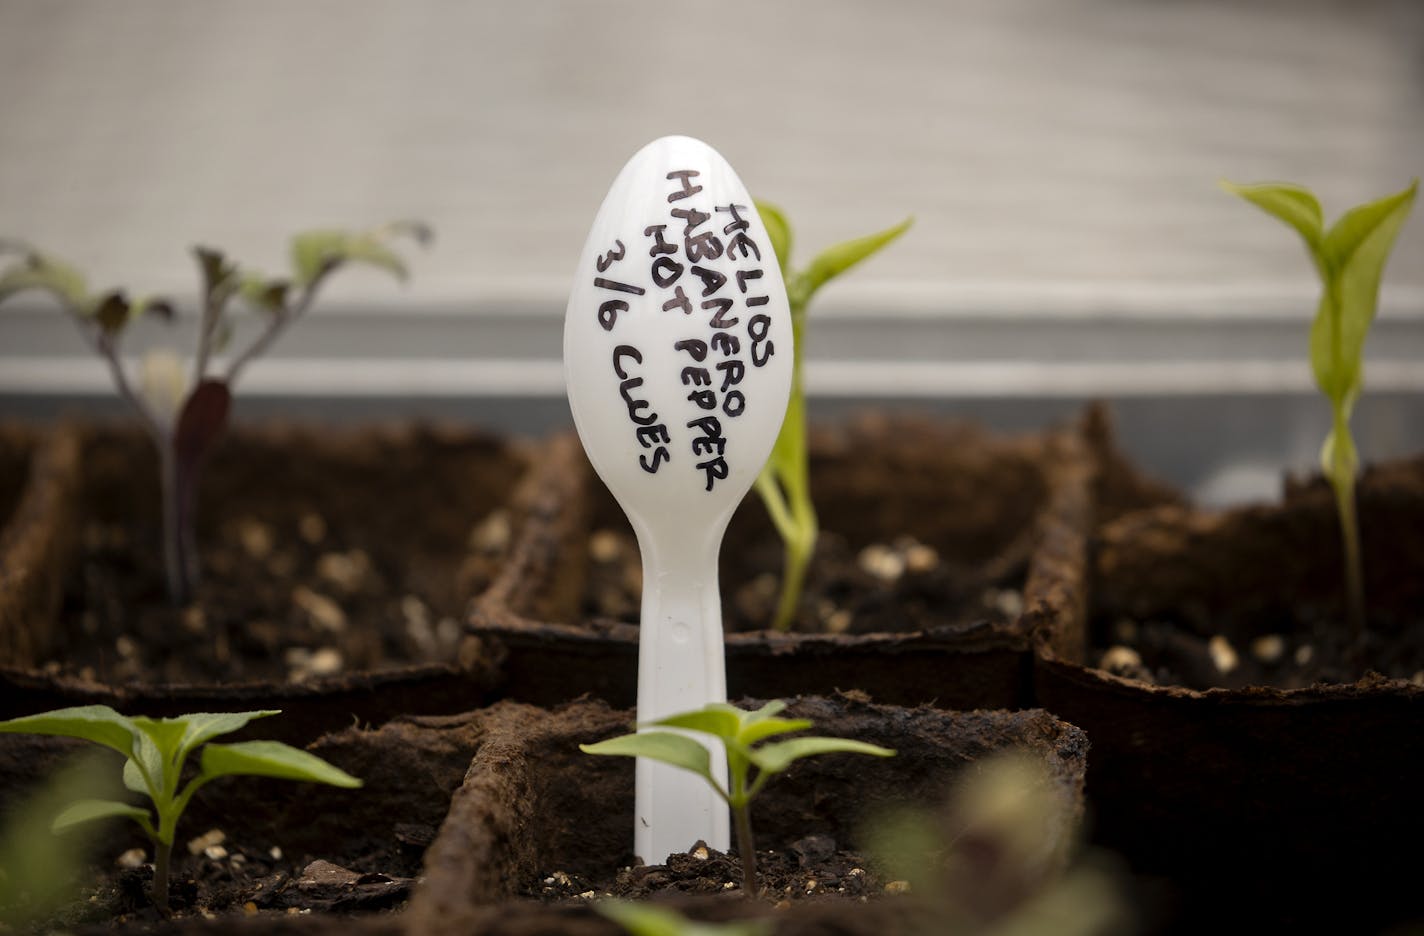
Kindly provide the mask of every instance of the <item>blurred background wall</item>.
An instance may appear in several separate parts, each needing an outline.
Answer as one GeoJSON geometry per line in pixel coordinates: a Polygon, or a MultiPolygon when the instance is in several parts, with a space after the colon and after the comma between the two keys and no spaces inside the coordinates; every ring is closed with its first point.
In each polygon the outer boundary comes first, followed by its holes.
{"type": "MultiPolygon", "coordinates": [[[[352,273],[248,375],[239,415],[356,419],[417,416],[464,419],[538,432],[568,423],[558,359],[566,287],[592,215],[621,163],[646,141],[674,131],[704,137],[726,155],[755,195],[781,204],[796,226],[799,262],[820,247],[916,216],[910,234],[816,300],[809,353],[814,412],[829,417],[864,401],[920,405],[1018,429],[1066,417],[1086,398],[1113,398],[1126,445],[1154,469],[1220,501],[1268,492],[1282,468],[1310,466],[1329,418],[1314,393],[1304,352],[1317,284],[1300,244],[1287,229],[1216,188],[1217,179],[1301,181],[1320,192],[1328,213],[1403,187],[1424,169],[1424,5],[1408,0],[990,0],[634,2],[465,2],[0,0],[0,229],[74,260],[96,282],[192,298],[195,280],[187,245],[212,242],[252,265],[280,271],[292,231],[418,216],[439,234],[403,289],[373,273],[352,273]]],[[[1399,241],[1366,362],[1366,398],[1357,415],[1364,451],[1377,457],[1424,447],[1424,218],[1416,215],[1399,241]]],[[[55,310],[37,301],[0,308],[0,414],[45,420],[65,411],[112,411],[106,376],[55,310]]],[[[138,334],[135,350],[170,335],[138,334]]]]}

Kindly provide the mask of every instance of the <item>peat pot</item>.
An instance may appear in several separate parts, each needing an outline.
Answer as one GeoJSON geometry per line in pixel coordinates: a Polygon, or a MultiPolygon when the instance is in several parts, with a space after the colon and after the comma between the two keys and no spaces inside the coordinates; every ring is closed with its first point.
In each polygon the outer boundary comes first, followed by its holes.
{"type": "MultiPolygon", "coordinates": [[[[577,747],[629,731],[635,716],[597,701],[581,701],[551,711],[503,701],[485,712],[487,729],[464,781],[426,858],[424,874],[404,921],[409,934],[615,933],[617,929],[593,917],[588,898],[604,894],[621,869],[632,865],[634,760],[587,756],[577,747]]],[[[1061,871],[1081,808],[1087,739],[1079,730],[1038,710],[954,712],[875,705],[853,696],[793,699],[785,715],[812,719],[816,734],[856,738],[896,749],[891,759],[835,755],[803,759],[767,786],[751,807],[762,869],[778,860],[814,868],[829,856],[862,850],[867,827],[896,807],[939,805],[950,788],[990,754],[1021,751],[1044,769],[1044,784],[1055,807],[1033,837],[1061,871]]],[[[858,866],[841,875],[798,884],[795,896],[814,895],[775,911],[780,933],[838,932],[843,933],[911,932],[915,903],[886,895],[873,883],[869,894],[857,890],[868,872],[858,866]]],[[[694,848],[686,855],[668,856],[666,868],[633,868],[639,893],[704,919],[771,913],[782,893],[745,900],[731,880],[719,884],[715,867],[728,872],[734,859],[694,848]],[[712,894],[689,894],[711,880],[712,894]]]]}
{"type": "MultiPolygon", "coordinates": [[[[781,542],[756,494],[749,495],[732,519],[720,564],[729,693],[781,696],[856,689],[883,703],[934,703],[947,708],[1012,708],[1028,704],[1030,640],[1021,612],[1038,597],[1026,591],[1048,508],[1064,485],[1084,484],[1095,448],[1079,428],[1008,437],[996,436],[967,425],[877,415],[812,433],[810,478],[822,530],[794,629],[785,633],[771,631],[783,560],[781,542]]],[[[622,708],[635,703],[641,566],[631,527],[571,437],[559,441],[536,474],[526,524],[516,532],[508,565],[474,605],[470,629],[498,667],[511,698],[548,705],[589,693],[622,708]]],[[[1157,489],[1133,487],[1124,467],[1117,499],[1134,504],[1163,497],[1157,489]]]]}
{"type": "Polygon", "coordinates": [[[0,717],[101,701],[132,715],[243,708],[301,710],[286,726],[308,741],[355,718],[376,723],[394,714],[464,711],[486,700],[491,679],[469,652],[461,624],[469,598],[485,588],[501,562],[518,509],[515,493],[537,448],[470,431],[425,428],[325,430],[278,427],[234,430],[212,452],[200,481],[197,534],[203,575],[193,603],[174,607],[164,589],[156,464],[151,443],[137,432],[89,427],[53,431],[39,447],[26,488],[0,542],[5,557],[0,604],[0,717]]]}
{"type": "MultiPolygon", "coordinates": [[[[1418,894],[1417,863],[1399,858],[1424,836],[1418,797],[1424,761],[1424,458],[1376,466],[1357,487],[1368,615],[1363,639],[1355,640],[1344,620],[1340,529],[1331,492],[1322,482],[1289,485],[1281,503],[1214,512],[1162,505],[1109,521],[1061,567],[1050,600],[1029,615],[1038,632],[1034,684],[1038,704],[1084,729],[1094,744],[1088,782],[1096,840],[1125,854],[1136,871],[1170,880],[1181,901],[1174,912],[1184,932],[1213,921],[1227,899],[1243,908],[1232,918],[1295,922],[1317,931],[1368,932],[1424,913],[1418,894]]],[[[1064,511],[1086,527],[1091,507],[1081,500],[1064,511]]]]}
{"type": "MultiPolygon", "coordinates": [[[[161,921],[147,896],[152,871],[121,858],[128,849],[142,849],[142,860],[152,860],[148,842],[131,822],[116,820],[90,827],[99,834],[91,850],[95,863],[79,874],[74,898],[64,903],[57,919],[66,932],[223,933],[395,933],[421,863],[486,729],[478,714],[397,719],[375,729],[348,728],[322,737],[307,749],[365,781],[355,790],[246,777],[222,778],[201,789],[183,815],[174,847],[170,897],[175,919],[161,921]]],[[[99,751],[94,745],[71,740],[0,734],[0,820],[8,822],[28,803],[29,794],[65,763],[99,751]]],[[[266,737],[286,715],[254,722],[242,735],[266,737]]],[[[117,783],[119,758],[105,751],[99,755],[117,783]]]]}

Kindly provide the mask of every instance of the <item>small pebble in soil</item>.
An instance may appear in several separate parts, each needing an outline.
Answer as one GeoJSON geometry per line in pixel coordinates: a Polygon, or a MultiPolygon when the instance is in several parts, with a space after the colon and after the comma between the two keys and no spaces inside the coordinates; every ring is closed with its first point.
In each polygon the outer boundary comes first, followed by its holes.
{"type": "Polygon", "coordinates": [[[1211,637],[1208,643],[1208,652],[1216,669],[1223,674],[1227,674],[1235,670],[1239,664],[1239,658],[1237,652],[1225,636],[1219,634],[1211,637]]]}
{"type": "Polygon", "coordinates": [[[327,552],[318,559],[316,566],[317,575],[322,579],[348,595],[358,592],[371,570],[371,563],[368,555],[364,550],[354,549],[347,552],[327,552]]]}
{"type": "Polygon", "coordinates": [[[902,894],[909,893],[911,889],[911,885],[908,881],[900,880],[888,882],[884,888],[885,892],[891,894],[902,894]]]}
{"type": "Polygon", "coordinates": [[[268,852],[269,858],[273,861],[281,861],[283,857],[283,850],[278,846],[272,846],[268,852]]]}
{"type": "Polygon", "coordinates": [[[284,660],[289,669],[288,674],[290,681],[299,682],[312,677],[326,676],[341,672],[344,666],[344,660],[339,650],[331,647],[320,647],[314,651],[301,647],[288,648],[284,655],[284,660]]]}
{"type": "Polygon", "coordinates": [[[401,612],[408,626],[418,626],[428,632],[430,628],[430,615],[429,610],[423,601],[416,595],[408,594],[401,598],[401,612]]]}
{"type": "Polygon", "coordinates": [[[237,538],[244,551],[252,558],[256,560],[263,560],[272,552],[274,540],[271,528],[265,524],[253,518],[248,517],[237,520],[237,538]]]}
{"type": "Polygon", "coordinates": [[[1132,675],[1142,668],[1142,661],[1139,653],[1130,647],[1115,644],[1102,654],[1098,667],[1116,675],[1132,675]]]}
{"type": "Polygon", "coordinates": [[[1294,656],[1294,660],[1297,665],[1302,667],[1308,665],[1314,657],[1314,649],[1312,645],[1307,643],[1297,647],[1294,656]]]}
{"type": "Polygon", "coordinates": [[[214,828],[203,834],[190,839],[187,843],[187,848],[190,854],[195,856],[214,846],[220,846],[227,840],[224,830],[214,828]]]}
{"type": "Polygon", "coordinates": [[[621,545],[617,534],[610,530],[601,529],[594,532],[588,540],[588,546],[590,557],[596,562],[607,564],[617,561],[621,554],[621,545]]]}
{"type": "Polygon", "coordinates": [[[207,628],[207,622],[205,613],[202,607],[195,604],[184,609],[181,618],[183,627],[191,633],[196,634],[203,634],[207,628]]]}
{"type": "Polygon", "coordinates": [[[913,573],[922,574],[931,571],[939,565],[940,557],[934,548],[909,538],[903,550],[905,565],[907,570],[913,573]]]}
{"type": "Polygon", "coordinates": [[[258,913],[257,905],[251,901],[247,901],[242,905],[242,910],[245,915],[252,916],[258,913]]]}
{"type": "Polygon", "coordinates": [[[146,852],[140,848],[133,848],[124,852],[117,858],[116,863],[117,866],[124,869],[136,869],[142,867],[146,861],[146,852]]]}
{"type": "Polygon", "coordinates": [[[126,635],[119,635],[115,641],[115,651],[122,659],[132,659],[136,657],[138,652],[138,647],[134,640],[126,635]]]}
{"type": "Polygon", "coordinates": [[[1262,664],[1273,666],[1280,662],[1284,656],[1286,648],[1285,638],[1278,634],[1270,634],[1257,637],[1250,644],[1251,655],[1262,664]]]}
{"type": "Polygon", "coordinates": [[[858,555],[857,562],[862,570],[873,577],[887,583],[897,581],[905,572],[905,560],[896,552],[884,544],[874,543],[862,549],[858,555]]]}
{"type": "Polygon", "coordinates": [[[337,603],[329,597],[303,586],[299,586],[292,591],[292,602],[309,616],[313,624],[319,628],[332,632],[343,632],[348,624],[345,613],[337,603]]]}
{"type": "Polygon", "coordinates": [[[986,602],[987,606],[997,611],[1008,619],[1016,619],[1023,613],[1023,601],[1022,594],[1016,590],[1010,589],[996,590],[991,601],[986,602]]]}
{"type": "Polygon", "coordinates": [[[204,849],[203,853],[209,860],[218,861],[228,857],[228,851],[223,845],[214,845],[204,849]]]}
{"type": "Polygon", "coordinates": [[[319,543],[325,538],[327,531],[327,525],[325,519],[319,514],[312,512],[306,512],[300,518],[298,524],[298,532],[302,539],[308,543],[314,545],[319,543]]]}
{"type": "Polygon", "coordinates": [[[468,541],[469,548],[474,551],[492,554],[503,552],[508,546],[512,535],[512,528],[509,516],[504,510],[495,510],[472,528],[468,541]]]}
{"type": "Polygon", "coordinates": [[[854,620],[852,612],[844,608],[833,612],[824,618],[825,630],[829,633],[836,634],[845,633],[850,630],[854,620]]]}

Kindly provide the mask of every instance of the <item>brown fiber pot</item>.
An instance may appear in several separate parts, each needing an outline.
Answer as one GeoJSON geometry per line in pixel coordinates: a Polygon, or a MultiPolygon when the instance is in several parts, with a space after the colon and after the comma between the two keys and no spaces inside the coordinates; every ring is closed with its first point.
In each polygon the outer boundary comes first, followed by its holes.
{"type": "MultiPolygon", "coordinates": [[[[1069,429],[1017,437],[994,436],[971,427],[915,418],[874,416],[813,434],[810,472],[824,540],[838,536],[851,557],[868,545],[908,536],[934,549],[943,564],[920,576],[908,571],[892,582],[876,581],[852,567],[851,582],[828,585],[852,595],[856,615],[866,614],[868,631],[833,633],[779,632],[752,628],[738,612],[740,597],[760,584],[775,587],[781,570],[780,542],[755,494],[748,497],[733,519],[723,547],[721,569],[729,694],[795,695],[856,688],[880,702],[909,705],[932,702],[948,708],[1017,707],[1028,704],[1030,640],[1018,611],[1038,600],[1029,570],[1042,548],[1047,509],[1061,486],[1088,484],[1086,464],[1107,442],[1106,429],[1069,429]],[[1010,595],[1010,608],[997,616],[986,611],[980,595],[1010,595]]],[[[533,480],[527,524],[516,533],[510,563],[475,604],[470,627],[489,659],[496,660],[511,698],[548,705],[590,693],[619,707],[635,701],[638,636],[636,589],[616,620],[605,615],[598,603],[608,584],[596,553],[612,541],[636,573],[637,552],[626,520],[571,437],[561,441],[533,480]]],[[[1158,501],[1164,494],[1124,482],[1115,490],[1125,502],[1158,501]]],[[[819,556],[811,564],[809,588],[814,589],[822,562],[819,556]]]]}
{"type": "Polygon", "coordinates": [[[152,446],[137,432],[99,428],[54,431],[41,446],[30,481],[2,542],[6,557],[23,553],[26,562],[6,561],[0,602],[0,718],[66,705],[104,702],[128,713],[172,714],[183,711],[236,707],[300,709],[305,716],[285,721],[307,741],[358,719],[377,723],[396,714],[462,711],[488,700],[493,680],[483,661],[464,651],[460,623],[466,603],[495,574],[520,509],[514,494],[538,447],[469,431],[422,428],[329,430],[277,427],[234,430],[207,462],[199,493],[199,546],[206,565],[199,609],[168,610],[162,590],[156,469],[152,446]],[[347,645],[359,648],[340,672],[314,671],[293,682],[283,648],[287,627],[306,626],[308,653],[328,640],[333,607],[347,645]],[[423,656],[402,643],[406,608],[450,644],[423,656]],[[205,660],[250,644],[234,670],[173,668],[189,656],[205,660]],[[358,558],[362,576],[348,593],[318,576],[349,570],[358,558]],[[136,673],[125,668],[124,648],[142,653],[148,664],[136,673]],[[294,588],[283,578],[285,566],[295,566],[294,588]]]}
{"type": "MultiPolygon", "coordinates": [[[[509,912],[508,902],[553,869],[591,878],[631,861],[634,769],[630,758],[595,758],[580,753],[578,746],[628,731],[634,714],[585,700],[549,711],[503,701],[485,712],[487,732],[436,840],[427,853],[424,875],[406,920],[411,936],[481,932],[493,917],[509,912]]],[[[1020,749],[1047,768],[1053,794],[1062,807],[1047,837],[1059,843],[1064,860],[1081,807],[1088,743],[1083,732],[1041,711],[961,712],[881,706],[843,696],[793,699],[786,715],[812,719],[817,734],[856,738],[896,749],[895,758],[822,757],[802,760],[766,788],[751,807],[759,847],[777,849],[812,833],[827,835],[854,849],[867,824],[895,807],[938,805],[959,774],[984,756],[1020,749]]],[[[820,898],[842,909],[839,932],[905,931],[892,921],[909,907],[872,906],[861,925],[853,918],[866,907],[857,898],[820,898]]],[[[733,895],[675,902],[693,916],[764,913],[771,907],[733,895]]],[[[788,910],[790,920],[806,912],[826,921],[826,903],[788,910]]],[[[490,932],[537,932],[542,930],[495,927],[490,932]]],[[[609,932],[594,924],[587,931],[609,932]]]]}
{"type": "MultiPolygon", "coordinates": [[[[1094,745],[1087,783],[1096,841],[1122,852],[1137,872],[1169,878],[1179,902],[1172,912],[1182,933],[1220,920],[1217,912],[1228,899],[1244,909],[1232,919],[1296,923],[1316,931],[1363,932],[1420,915],[1416,862],[1398,859],[1424,836],[1424,812],[1418,808],[1419,783],[1424,774],[1424,687],[1374,674],[1353,683],[1286,689],[1251,687],[1200,691],[1116,676],[1092,665],[1106,629],[1125,615],[1139,621],[1203,621],[1242,648],[1255,636],[1288,630],[1292,622],[1325,615],[1341,619],[1339,522],[1328,490],[1317,484],[1289,491],[1283,504],[1209,513],[1167,506],[1128,515],[1102,526],[1090,549],[1085,536],[1056,574],[1056,596],[1029,614],[1038,630],[1034,685],[1038,703],[1086,730],[1094,745]]],[[[1424,459],[1372,469],[1358,487],[1371,623],[1418,647],[1424,605],[1424,459]]],[[[1089,503],[1065,502],[1063,514],[1085,530],[1091,519],[1089,503]]]]}
{"type": "MultiPolygon", "coordinates": [[[[199,792],[182,817],[174,850],[171,894],[179,919],[163,922],[144,896],[111,897],[101,890],[96,900],[85,900],[86,889],[106,879],[122,890],[114,859],[128,848],[149,848],[132,823],[115,821],[97,827],[92,877],[79,876],[79,902],[62,911],[65,931],[86,932],[259,933],[388,933],[397,931],[397,916],[405,907],[426,847],[434,838],[471,759],[482,743],[487,728],[479,715],[399,718],[376,729],[348,728],[322,737],[307,749],[365,781],[359,790],[243,777],[219,779],[199,792]],[[192,854],[184,843],[215,828],[225,833],[225,854],[192,854]],[[313,861],[327,861],[364,878],[358,881],[320,879],[309,869],[313,861]],[[195,894],[189,881],[197,878],[206,883],[195,894]],[[216,918],[205,919],[202,910],[209,908],[216,918]]],[[[80,741],[0,734],[0,821],[7,821],[28,802],[26,796],[68,760],[97,749],[80,741]]],[[[281,717],[254,722],[241,737],[271,737],[281,717]]],[[[106,759],[117,783],[118,759],[106,759]]],[[[148,886],[147,876],[129,888],[148,886]]]]}

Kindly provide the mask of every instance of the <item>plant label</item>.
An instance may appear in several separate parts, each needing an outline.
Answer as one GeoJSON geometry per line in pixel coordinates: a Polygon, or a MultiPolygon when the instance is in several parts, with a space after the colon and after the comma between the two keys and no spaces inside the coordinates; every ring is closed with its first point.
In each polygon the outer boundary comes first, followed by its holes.
{"type": "MultiPolygon", "coordinates": [[[[626,163],[600,208],[580,259],[566,315],[564,339],[565,375],[573,418],[593,466],[628,515],[642,552],[644,577],[640,644],[638,718],[644,722],[725,700],[725,666],[716,562],[727,523],[769,456],[785,415],[792,374],[792,326],[785,288],[769,237],[746,189],[725,159],[703,141],[674,135],[650,143],[626,163]]],[[[695,775],[639,759],[635,849],[646,862],[657,862],[702,840],[721,850],[730,844],[726,806],[695,775]]]]}

